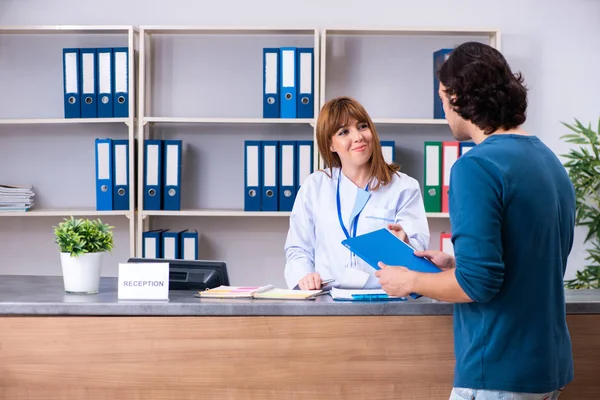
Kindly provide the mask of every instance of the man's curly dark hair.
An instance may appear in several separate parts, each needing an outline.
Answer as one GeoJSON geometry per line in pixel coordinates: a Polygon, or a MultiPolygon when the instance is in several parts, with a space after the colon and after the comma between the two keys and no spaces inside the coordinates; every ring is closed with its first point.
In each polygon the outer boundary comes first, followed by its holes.
{"type": "Polygon", "coordinates": [[[448,58],[441,66],[437,72],[438,79],[442,83],[454,109],[462,118],[470,121],[486,134],[490,134],[499,129],[509,130],[517,127],[525,122],[527,105],[527,89],[524,85],[521,73],[513,74],[507,62],[501,53],[491,46],[476,42],[466,42],[454,49],[448,58]]]}

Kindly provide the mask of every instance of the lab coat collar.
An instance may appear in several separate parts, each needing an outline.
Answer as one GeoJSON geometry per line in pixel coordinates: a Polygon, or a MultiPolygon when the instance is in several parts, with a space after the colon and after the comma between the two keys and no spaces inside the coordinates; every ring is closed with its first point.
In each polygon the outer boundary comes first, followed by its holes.
{"type": "Polygon", "coordinates": [[[348,226],[352,226],[354,219],[359,215],[366,205],[371,195],[369,191],[364,188],[360,188],[355,185],[350,179],[343,174],[341,168],[337,168],[337,172],[336,181],[340,173],[341,174],[340,185],[345,181],[349,184],[356,189],[356,195],[353,208],[348,221],[348,226]]]}

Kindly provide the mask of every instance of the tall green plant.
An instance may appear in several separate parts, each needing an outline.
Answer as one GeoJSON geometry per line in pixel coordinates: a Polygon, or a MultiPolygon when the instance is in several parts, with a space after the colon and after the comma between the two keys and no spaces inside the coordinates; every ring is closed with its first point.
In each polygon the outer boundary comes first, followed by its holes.
{"type": "Polygon", "coordinates": [[[576,225],[587,227],[588,232],[583,242],[590,242],[591,246],[587,251],[589,255],[585,258],[589,263],[583,270],[577,271],[575,279],[565,281],[565,287],[571,289],[600,288],[600,158],[600,144],[599,140],[600,130],[600,120],[597,131],[593,130],[590,123],[586,128],[579,120],[575,119],[575,125],[564,123],[562,124],[575,133],[566,134],[561,137],[567,142],[579,145],[578,148],[571,149],[569,153],[562,155],[569,160],[563,164],[567,169],[575,190],[576,200],[576,225]]]}
{"type": "Polygon", "coordinates": [[[66,219],[54,227],[55,240],[59,247],[61,252],[69,252],[73,258],[85,253],[93,253],[98,252],[111,251],[114,246],[114,242],[112,230],[114,227],[104,223],[100,220],[77,219],[71,216],[70,219],[66,219]]]}

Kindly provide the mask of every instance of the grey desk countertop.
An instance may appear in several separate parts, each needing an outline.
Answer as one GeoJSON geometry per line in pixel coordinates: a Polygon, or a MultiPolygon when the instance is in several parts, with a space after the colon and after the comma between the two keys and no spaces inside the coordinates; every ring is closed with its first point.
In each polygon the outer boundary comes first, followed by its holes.
{"type": "MultiPolygon", "coordinates": [[[[118,301],[117,296],[117,278],[101,278],[100,293],[93,295],[75,295],[64,293],[62,276],[25,276],[5,275],[0,277],[0,315],[93,315],[116,316],[122,315],[133,316],[307,316],[346,316],[359,315],[368,316],[391,315],[452,315],[452,305],[425,298],[403,302],[376,303],[366,302],[359,303],[334,301],[327,294],[314,300],[301,301],[283,300],[207,299],[201,299],[193,296],[195,291],[171,291],[169,302],[138,301],[118,301]]],[[[600,314],[600,290],[567,290],[567,313],[572,314],[600,314]]]]}

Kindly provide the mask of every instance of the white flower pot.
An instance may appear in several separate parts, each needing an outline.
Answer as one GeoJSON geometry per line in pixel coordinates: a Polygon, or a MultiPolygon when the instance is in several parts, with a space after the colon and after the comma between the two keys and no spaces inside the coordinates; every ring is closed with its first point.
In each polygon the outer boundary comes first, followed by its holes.
{"type": "Polygon", "coordinates": [[[102,263],[103,256],[106,252],[92,253],[85,253],[76,257],[71,257],[70,253],[66,253],[60,252],[61,258],[64,286],[66,292],[80,294],[93,294],[98,293],[99,287],[102,263]]]}

